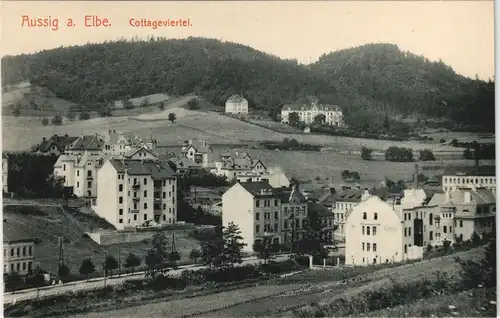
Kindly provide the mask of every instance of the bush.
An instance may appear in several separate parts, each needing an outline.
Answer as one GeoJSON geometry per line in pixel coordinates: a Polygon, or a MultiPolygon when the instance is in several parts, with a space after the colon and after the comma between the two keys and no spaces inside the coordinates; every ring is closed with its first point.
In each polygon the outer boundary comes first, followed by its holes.
{"type": "Polygon", "coordinates": [[[184,289],[187,285],[186,281],[184,279],[180,278],[173,278],[166,276],[160,275],[156,275],[148,284],[149,288],[150,288],[155,291],[158,291],[167,289],[171,288],[172,289],[184,289]]]}
{"type": "Polygon", "coordinates": [[[441,143],[445,143],[446,142],[445,139],[441,138],[439,142],[441,143]]]}
{"type": "Polygon", "coordinates": [[[49,120],[47,118],[43,118],[42,121],[42,125],[47,126],[49,124],[49,120]]]}
{"type": "Polygon", "coordinates": [[[366,160],[372,160],[372,149],[366,147],[362,147],[361,152],[361,159],[366,160]]]}
{"type": "Polygon", "coordinates": [[[52,124],[55,125],[61,125],[62,123],[62,117],[60,115],[56,115],[52,120],[52,124]]]}
{"type": "Polygon", "coordinates": [[[434,155],[432,151],[432,150],[429,149],[419,150],[419,160],[422,161],[434,161],[435,159],[434,155]]]}
{"type": "Polygon", "coordinates": [[[90,114],[87,112],[81,112],[79,116],[79,119],[82,120],[86,120],[90,119],[90,114]]]}
{"type": "Polygon", "coordinates": [[[199,103],[198,99],[195,98],[191,98],[193,99],[189,100],[188,104],[188,108],[191,110],[199,109],[199,103]]]}
{"type": "Polygon", "coordinates": [[[413,151],[411,148],[407,148],[391,146],[385,152],[385,158],[387,161],[400,162],[409,162],[413,161],[413,151]]]}

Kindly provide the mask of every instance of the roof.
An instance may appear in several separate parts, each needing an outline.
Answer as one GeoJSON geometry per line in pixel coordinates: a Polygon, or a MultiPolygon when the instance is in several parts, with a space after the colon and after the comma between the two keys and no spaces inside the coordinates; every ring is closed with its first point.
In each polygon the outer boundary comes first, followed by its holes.
{"type": "Polygon", "coordinates": [[[458,189],[449,192],[449,198],[446,193],[439,193],[434,195],[430,201],[428,205],[442,205],[454,206],[458,204],[492,204],[496,203],[496,199],[494,195],[489,189],[480,188],[475,190],[471,189],[458,189]],[[471,199],[470,203],[465,203],[465,193],[470,193],[471,199]]]}
{"type": "Polygon", "coordinates": [[[335,200],[336,194],[329,192],[324,194],[319,198],[318,202],[321,204],[321,205],[330,207],[335,205],[336,199],[335,200]]]}
{"type": "Polygon", "coordinates": [[[176,176],[176,174],[169,165],[165,162],[150,161],[134,160],[127,160],[111,159],[110,162],[118,172],[126,172],[130,175],[150,175],[154,180],[158,180],[170,178],[176,176]]]}
{"type": "Polygon", "coordinates": [[[104,141],[108,143],[116,143],[121,139],[125,141],[127,141],[126,137],[121,133],[120,132],[116,132],[116,130],[109,130],[109,132],[108,134],[104,136],[104,141]]]}
{"type": "Polygon", "coordinates": [[[68,145],[72,144],[78,137],[71,137],[66,135],[62,136],[54,135],[48,139],[43,140],[41,144],[38,145],[37,150],[38,151],[42,152],[46,152],[50,150],[50,149],[54,144],[61,151],[65,149],[68,145]]]}
{"type": "Polygon", "coordinates": [[[469,167],[449,167],[444,171],[443,176],[495,176],[496,174],[496,166],[479,166],[477,171],[476,172],[476,167],[472,166],[467,166],[469,167]]]}
{"type": "Polygon", "coordinates": [[[84,135],[77,138],[71,146],[70,150],[101,150],[104,144],[104,140],[103,137],[96,134],[94,135],[84,135]]]}
{"type": "Polygon", "coordinates": [[[276,195],[277,193],[276,189],[272,187],[269,183],[262,181],[258,182],[240,182],[239,184],[242,186],[255,197],[264,197],[262,196],[268,197],[271,195],[276,195]],[[263,190],[267,192],[268,193],[262,193],[263,190]]]}
{"type": "Polygon", "coordinates": [[[27,235],[26,227],[19,223],[13,220],[7,219],[7,222],[3,222],[3,239],[4,243],[7,242],[31,241],[35,240],[34,239],[34,238],[27,235]]]}
{"type": "Polygon", "coordinates": [[[318,216],[323,217],[334,216],[334,213],[320,204],[315,202],[307,202],[308,208],[309,213],[313,212],[318,214],[318,216]]]}
{"type": "Polygon", "coordinates": [[[336,201],[345,202],[360,202],[363,194],[365,190],[363,189],[349,189],[339,192],[335,195],[335,199],[336,201]]]}
{"type": "Polygon", "coordinates": [[[306,202],[306,199],[299,190],[298,192],[297,189],[293,187],[285,187],[283,188],[275,188],[275,192],[277,197],[279,198],[282,203],[297,204],[303,203],[306,202]]]}
{"type": "Polygon", "coordinates": [[[312,108],[314,108],[320,111],[335,111],[342,112],[341,108],[340,107],[336,105],[320,104],[287,104],[282,107],[282,111],[309,111],[314,109],[312,108]]]}
{"type": "Polygon", "coordinates": [[[198,153],[207,153],[211,152],[212,149],[211,146],[206,143],[204,145],[203,141],[200,141],[194,140],[189,142],[191,143],[186,145],[185,146],[185,151],[191,147],[193,147],[197,152],[198,153]]]}
{"type": "Polygon", "coordinates": [[[235,102],[237,103],[246,102],[247,100],[241,96],[237,94],[235,94],[228,98],[229,99],[225,102],[227,103],[228,102],[235,102]]]}

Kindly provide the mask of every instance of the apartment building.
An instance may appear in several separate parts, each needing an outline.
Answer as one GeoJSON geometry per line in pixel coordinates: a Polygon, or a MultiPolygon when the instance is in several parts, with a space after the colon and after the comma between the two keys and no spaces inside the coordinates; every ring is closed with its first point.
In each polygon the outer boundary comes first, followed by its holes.
{"type": "Polygon", "coordinates": [[[317,98],[309,98],[308,103],[304,104],[294,104],[284,105],[281,111],[281,121],[284,123],[289,124],[290,113],[297,113],[299,120],[299,122],[303,122],[308,125],[315,122],[315,118],[319,115],[324,115],[324,124],[329,125],[340,127],[344,125],[343,113],[340,107],[336,105],[330,105],[320,104],[317,98]]]}
{"type": "Polygon", "coordinates": [[[168,164],[160,161],[146,160],[114,159],[109,159],[99,170],[97,176],[97,204],[94,208],[98,214],[119,229],[144,225],[145,223],[158,225],[175,224],[177,219],[176,199],[177,195],[177,175],[168,164]]]}
{"type": "Polygon", "coordinates": [[[4,265],[3,270],[4,274],[8,274],[14,272],[24,275],[27,274],[35,268],[34,263],[34,251],[35,247],[33,238],[26,236],[26,232],[25,229],[15,224],[18,223],[10,223],[3,221],[3,247],[4,251],[3,262],[4,265]]]}
{"type": "Polygon", "coordinates": [[[303,237],[303,232],[307,225],[307,202],[296,188],[274,188],[266,182],[244,182],[237,183],[224,193],[222,197],[222,213],[223,225],[226,226],[231,222],[238,225],[242,233],[243,241],[246,245],[244,249],[248,252],[253,252],[252,246],[255,242],[261,240],[265,237],[270,237],[273,242],[288,244],[303,237]]]}
{"type": "Polygon", "coordinates": [[[3,191],[4,193],[8,193],[8,156],[4,153],[2,153],[2,185],[3,191]]]}
{"type": "Polygon", "coordinates": [[[496,195],[496,166],[479,166],[477,167],[450,167],[445,170],[442,177],[442,187],[443,191],[447,192],[457,188],[468,188],[473,189],[480,188],[484,188],[489,190],[496,195]]]}
{"type": "Polygon", "coordinates": [[[345,240],[346,232],[346,215],[351,211],[354,206],[366,198],[370,195],[368,190],[356,189],[347,189],[347,190],[336,192],[334,196],[334,202],[335,207],[333,211],[335,221],[338,227],[335,233],[336,237],[340,240],[345,240]]]}

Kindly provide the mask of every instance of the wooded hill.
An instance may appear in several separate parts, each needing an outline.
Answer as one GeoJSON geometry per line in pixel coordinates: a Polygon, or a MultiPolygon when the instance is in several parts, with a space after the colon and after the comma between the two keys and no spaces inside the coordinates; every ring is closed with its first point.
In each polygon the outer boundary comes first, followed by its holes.
{"type": "Polygon", "coordinates": [[[360,123],[383,125],[386,114],[391,116],[451,119],[455,124],[480,126],[492,129],[494,125],[494,83],[464,77],[455,73],[453,69],[441,62],[431,62],[423,57],[401,51],[397,46],[390,44],[370,44],[323,55],[317,63],[302,66],[295,60],[285,60],[240,44],[202,38],[176,39],[152,38],[147,41],[119,41],[58,48],[29,55],[7,56],[2,59],[2,80],[4,85],[29,80],[34,84],[48,88],[59,97],[95,110],[104,107],[112,101],[162,92],[167,92],[173,95],[198,94],[215,104],[222,105],[229,96],[235,93],[243,94],[248,100],[251,108],[267,109],[277,113],[283,103],[293,102],[307,95],[315,95],[324,103],[338,104],[344,111],[347,123],[356,126],[360,123]]]}

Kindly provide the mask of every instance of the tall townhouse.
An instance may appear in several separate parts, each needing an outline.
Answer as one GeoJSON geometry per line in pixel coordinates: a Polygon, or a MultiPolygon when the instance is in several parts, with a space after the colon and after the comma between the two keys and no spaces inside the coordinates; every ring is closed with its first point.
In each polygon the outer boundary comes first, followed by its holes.
{"type": "Polygon", "coordinates": [[[18,223],[9,223],[3,222],[3,248],[4,252],[3,261],[3,272],[6,274],[15,272],[22,275],[27,274],[32,270],[35,269],[34,260],[34,250],[35,248],[34,239],[26,234],[26,229],[15,224],[18,223]]]}
{"type": "Polygon", "coordinates": [[[301,194],[294,188],[274,188],[266,182],[238,182],[223,194],[222,199],[222,213],[223,225],[226,226],[232,222],[239,226],[242,233],[243,241],[246,245],[244,250],[248,252],[252,252],[254,243],[266,237],[270,237],[273,242],[288,244],[303,237],[303,232],[307,225],[307,203],[301,194]]]}
{"type": "Polygon", "coordinates": [[[451,191],[457,188],[471,188],[469,189],[484,188],[489,190],[494,194],[496,194],[496,166],[479,166],[477,167],[450,167],[445,170],[442,177],[442,187],[445,192],[451,191]]]}
{"type": "Polygon", "coordinates": [[[175,224],[177,219],[176,201],[177,187],[177,175],[166,162],[150,160],[110,159],[98,170],[97,199],[97,205],[95,209],[98,214],[119,229],[137,226],[153,222],[159,225],[175,224]]]}

